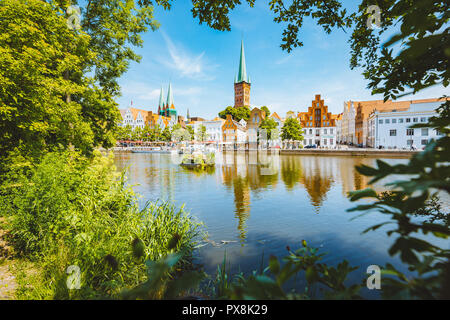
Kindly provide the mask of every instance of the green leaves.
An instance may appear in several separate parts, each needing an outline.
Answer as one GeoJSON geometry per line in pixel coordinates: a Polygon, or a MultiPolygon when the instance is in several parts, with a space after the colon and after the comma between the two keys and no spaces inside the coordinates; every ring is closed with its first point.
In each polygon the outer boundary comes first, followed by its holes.
{"type": "Polygon", "coordinates": [[[366,188],[366,189],[349,192],[350,198],[351,201],[355,201],[360,199],[370,197],[375,198],[377,197],[377,193],[372,189],[370,188],[366,188]]]}
{"type": "Polygon", "coordinates": [[[281,136],[283,140],[294,140],[299,141],[303,140],[302,129],[299,121],[295,118],[290,118],[285,121],[285,122],[282,128],[281,129],[281,136]]]}
{"type": "MultiPolygon", "coordinates": [[[[370,189],[350,193],[350,200],[355,201],[365,197],[371,197],[377,199],[370,204],[358,206],[347,211],[366,211],[375,209],[389,216],[390,220],[368,228],[364,232],[375,230],[385,225],[394,225],[395,229],[389,229],[386,234],[397,236],[389,251],[389,255],[399,255],[401,261],[408,265],[410,270],[418,272],[418,276],[408,279],[390,265],[387,265],[384,274],[396,276],[400,281],[391,278],[383,279],[383,298],[402,298],[439,299],[446,294],[446,282],[448,282],[450,254],[448,246],[437,246],[432,236],[446,240],[450,236],[449,219],[449,213],[441,211],[440,201],[436,194],[448,194],[450,190],[450,180],[448,159],[450,143],[449,137],[445,135],[438,140],[431,142],[422,153],[413,155],[408,164],[401,164],[392,166],[380,160],[377,161],[378,168],[372,168],[364,166],[357,168],[362,174],[373,177],[372,183],[393,174],[401,176],[403,180],[397,180],[386,185],[390,187],[395,191],[384,192],[378,195],[370,189]],[[420,238],[421,234],[429,236],[424,239],[420,238]]],[[[448,134],[447,128],[450,121],[450,101],[445,101],[439,109],[439,117],[432,118],[428,125],[448,134]]]]}

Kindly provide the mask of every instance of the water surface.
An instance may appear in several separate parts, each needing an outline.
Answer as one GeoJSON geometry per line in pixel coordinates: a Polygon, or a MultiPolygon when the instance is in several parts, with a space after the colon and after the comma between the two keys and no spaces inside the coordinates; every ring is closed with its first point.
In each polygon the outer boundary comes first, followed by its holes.
{"type": "MultiPolygon", "coordinates": [[[[286,245],[297,249],[304,238],[311,246],[320,247],[322,252],[328,252],[324,259],[325,263],[336,264],[345,258],[353,265],[361,267],[352,274],[350,281],[357,281],[367,276],[366,271],[369,264],[383,266],[387,261],[406,271],[397,258],[388,257],[387,251],[394,240],[386,236],[386,228],[361,235],[363,230],[387,219],[381,214],[375,213],[350,221],[358,213],[350,213],[345,210],[354,206],[346,196],[347,192],[366,188],[369,179],[357,173],[354,167],[361,164],[374,165],[375,157],[294,155],[276,156],[262,159],[243,153],[218,154],[215,170],[201,173],[184,169],[172,161],[171,155],[159,154],[116,154],[116,164],[119,169],[129,168],[128,177],[135,190],[142,196],[141,203],[162,199],[172,201],[179,206],[185,203],[185,209],[204,223],[211,241],[197,251],[198,260],[208,273],[214,273],[223,260],[225,249],[229,267],[233,271],[249,272],[260,267],[262,260],[266,261],[271,254],[281,257],[287,254],[286,245]],[[272,161],[271,170],[267,169],[268,159],[272,161]]],[[[407,159],[390,159],[389,164],[406,163],[407,159]]],[[[376,293],[366,290],[365,295],[376,297],[376,293]]],[[[379,191],[384,190],[381,184],[375,187],[379,191]]]]}

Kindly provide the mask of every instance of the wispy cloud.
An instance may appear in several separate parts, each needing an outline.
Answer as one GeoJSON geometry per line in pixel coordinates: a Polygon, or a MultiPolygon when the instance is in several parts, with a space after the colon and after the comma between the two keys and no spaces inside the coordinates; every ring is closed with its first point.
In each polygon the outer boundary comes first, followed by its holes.
{"type": "Polygon", "coordinates": [[[213,73],[217,66],[209,63],[206,60],[204,51],[197,55],[189,53],[180,45],[176,45],[168,35],[162,30],[161,33],[167,46],[170,58],[169,60],[165,57],[159,60],[168,67],[173,69],[179,72],[181,77],[185,77],[197,80],[202,80],[208,81],[216,79],[213,73]]]}

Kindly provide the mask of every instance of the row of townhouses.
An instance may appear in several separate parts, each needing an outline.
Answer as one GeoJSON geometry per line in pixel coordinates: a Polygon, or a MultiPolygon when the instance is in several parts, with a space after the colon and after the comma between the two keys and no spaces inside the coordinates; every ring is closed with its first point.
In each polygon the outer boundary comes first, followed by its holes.
{"type": "Polygon", "coordinates": [[[337,123],[337,138],[340,143],[359,145],[366,147],[395,149],[398,148],[409,148],[413,147],[422,149],[431,139],[436,139],[441,133],[431,128],[422,128],[416,129],[410,128],[412,125],[420,123],[428,123],[429,118],[437,115],[436,109],[446,100],[437,99],[429,99],[402,101],[393,101],[389,100],[385,102],[383,100],[363,101],[349,101],[344,103],[344,109],[337,123]]]}
{"type": "MultiPolygon", "coordinates": [[[[408,127],[417,123],[427,123],[429,118],[436,115],[436,108],[444,101],[440,99],[433,99],[402,101],[380,100],[366,101],[345,101],[343,112],[339,114],[332,114],[319,93],[304,112],[287,111],[285,118],[281,118],[276,112],[267,116],[262,108],[252,107],[248,120],[237,121],[229,115],[224,119],[217,117],[211,120],[206,120],[199,117],[190,117],[188,108],[186,119],[178,114],[174,102],[171,83],[169,85],[167,97],[164,101],[162,87],[157,113],[131,107],[121,111],[122,117],[121,126],[142,127],[147,125],[153,128],[158,126],[162,129],[179,124],[184,128],[191,126],[195,133],[204,128],[203,140],[213,143],[246,144],[255,143],[264,139],[264,134],[260,129],[261,122],[268,117],[276,121],[278,134],[287,118],[295,118],[300,122],[304,139],[301,143],[304,146],[313,145],[325,148],[334,148],[339,144],[356,145],[375,148],[422,148],[432,139],[437,137],[441,134],[432,128],[413,129],[408,127]]],[[[250,78],[247,74],[244,49],[244,43],[241,42],[239,69],[234,81],[234,108],[250,106],[250,97],[251,83],[250,78]]],[[[281,144],[280,136],[276,135],[268,143],[273,146],[281,144]]]]}

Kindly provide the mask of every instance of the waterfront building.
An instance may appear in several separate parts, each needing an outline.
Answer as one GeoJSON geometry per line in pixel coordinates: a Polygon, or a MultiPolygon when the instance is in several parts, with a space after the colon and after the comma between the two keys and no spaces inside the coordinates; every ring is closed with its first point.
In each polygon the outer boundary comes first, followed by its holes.
{"type": "Polygon", "coordinates": [[[259,128],[261,122],[265,119],[266,115],[264,111],[256,107],[251,110],[250,114],[249,119],[247,122],[247,136],[248,134],[247,140],[248,142],[253,144],[252,148],[256,146],[258,134],[260,129],[259,128]]]}
{"type": "Polygon", "coordinates": [[[145,124],[149,119],[151,116],[149,113],[149,111],[141,109],[134,108],[130,107],[126,109],[121,109],[120,112],[122,117],[122,121],[118,125],[124,127],[129,126],[133,129],[138,128],[136,127],[144,128],[145,124]]]}
{"type": "Polygon", "coordinates": [[[274,120],[277,124],[278,129],[282,129],[280,128],[283,126],[284,122],[279,116],[276,112],[273,112],[271,116],[270,114],[270,118],[274,120]]]}
{"type": "Polygon", "coordinates": [[[340,122],[340,136],[338,139],[338,143],[352,144],[356,143],[355,134],[355,119],[356,113],[354,105],[352,101],[345,101],[344,104],[344,108],[342,114],[342,119],[340,122]]]}
{"type": "Polygon", "coordinates": [[[234,107],[250,106],[250,92],[251,86],[250,77],[247,76],[245,59],[244,46],[243,39],[241,42],[240,60],[238,73],[235,79],[234,84],[235,98],[235,102],[234,107]]]}
{"type": "Polygon", "coordinates": [[[206,138],[208,142],[220,143],[223,142],[223,134],[222,127],[225,122],[225,120],[221,118],[217,117],[212,120],[203,121],[202,123],[204,127],[205,125],[206,131],[206,138]]]}
{"type": "Polygon", "coordinates": [[[325,105],[320,95],[315,95],[315,100],[312,101],[312,106],[308,108],[308,112],[298,112],[298,119],[300,122],[303,129],[303,134],[304,138],[303,143],[305,145],[314,145],[326,147],[332,147],[336,146],[336,115],[332,115],[332,113],[328,111],[328,106],[325,105]]]}
{"type": "Polygon", "coordinates": [[[411,102],[407,101],[394,102],[390,100],[385,102],[382,100],[375,100],[373,101],[355,101],[352,103],[356,106],[355,125],[355,143],[364,147],[368,146],[368,122],[367,120],[369,116],[375,109],[379,111],[403,111],[408,109],[411,102]]]}
{"type": "Polygon", "coordinates": [[[177,112],[175,108],[171,83],[169,87],[166,101],[164,103],[163,92],[163,88],[161,88],[158,108],[158,112],[154,113],[151,111],[135,108],[131,106],[125,109],[119,109],[122,118],[118,126],[131,126],[133,130],[138,127],[142,128],[146,125],[150,126],[150,128],[154,128],[158,125],[162,130],[167,127],[171,128],[177,123],[184,127],[185,127],[184,118],[181,116],[177,116],[177,112]]]}
{"type": "Polygon", "coordinates": [[[335,120],[336,128],[336,139],[337,143],[340,143],[342,140],[343,135],[342,134],[342,129],[343,117],[343,113],[341,113],[337,115],[335,120]]]}
{"type": "Polygon", "coordinates": [[[206,121],[206,119],[199,117],[191,117],[190,120],[191,121],[195,122],[200,121],[206,121]]]}
{"type": "Polygon", "coordinates": [[[390,149],[400,149],[404,148],[409,149],[413,147],[419,149],[423,149],[431,139],[438,139],[441,133],[431,128],[410,128],[410,126],[420,123],[427,123],[430,117],[437,116],[436,109],[441,105],[444,100],[440,101],[436,99],[408,101],[410,103],[408,108],[389,110],[380,110],[376,109],[369,115],[367,121],[368,125],[367,146],[377,148],[382,147],[390,149]]]}
{"type": "Polygon", "coordinates": [[[227,114],[226,120],[225,121],[222,126],[222,132],[223,142],[226,143],[246,143],[247,139],[247,129],[239,124],[237,121],[233,120],[230,114],[227,114]]]}

